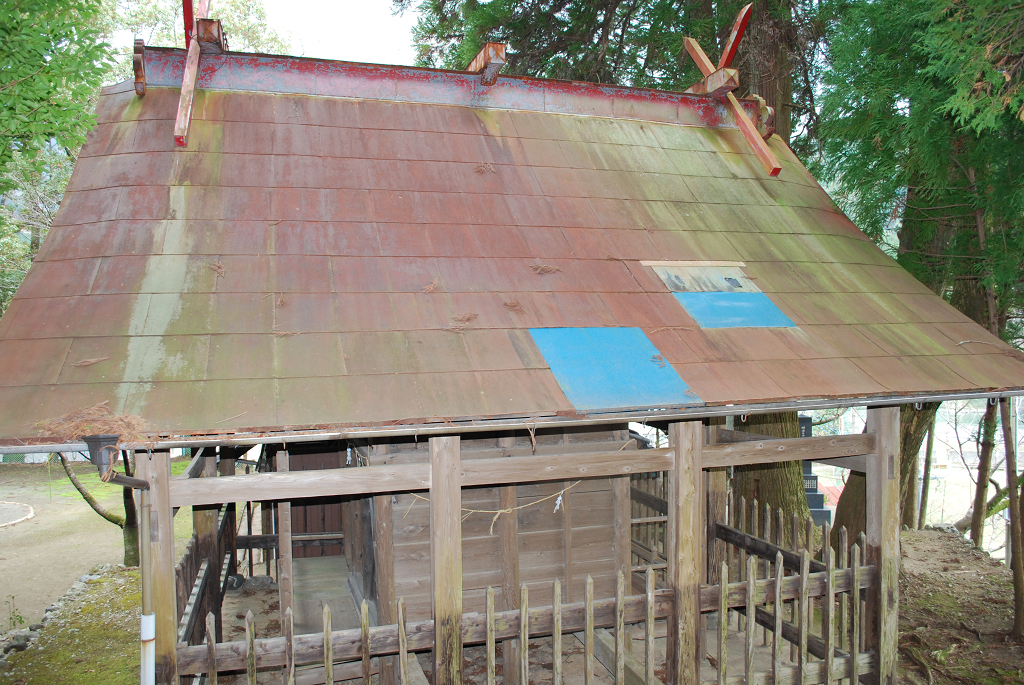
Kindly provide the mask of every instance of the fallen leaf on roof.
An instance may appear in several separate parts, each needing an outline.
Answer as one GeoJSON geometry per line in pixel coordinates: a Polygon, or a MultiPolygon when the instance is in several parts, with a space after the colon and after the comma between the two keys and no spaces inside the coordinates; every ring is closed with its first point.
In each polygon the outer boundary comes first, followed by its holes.
{"type": "Polygon", "coordinates": [[[477,166],[475,172],[479,174],[490,173],[496,173],[493,165],[489,163],[485,163],[477,166]]]}
{"type": "Polygon", "coordinates": [[[664,356],[659,354],[660,355],[655,355],[651,357],[651,361],[658,365],[660,368],[664,368],[666,364],[666,360],[664,356]]]}
{"type": "Polygon", "coordinates": [[[478,314],[469,312],[471,313],[462,313],[451,318],[455,323],[450,325],[447,330],[455,332],[461,332],[467,328],[470,322],[477,318],[478,314]]]}
{"type": "Polygon", "coordinates": [[[283,295],[277,299],[276,303],[276,307],[280,308],[284,306],[285,304],[285,299],[283,295]]]}
{"type": "Polygon", "coordinates": [[[299,332],[277,331],[273,331],[273,335],[277,337],[282,337],[298,335],[300,334],[299,332]]]}
{"type": "Polygon", "coordinates": [[[92,358],[88,359],[84,359],[77,362],[71,364],[71,366],[76,367],[86,367],[110,359],[109,355],[108,357],[92,358]]]}
{"type": "Polygon", "coordinates": [[[226,270],[223,264],[219,261],[215,263],[208,266],[215,271],[218,277],[222,277],[226,276],[226,270]]]}
{"type": "Polygon", "coordinates": [[[423,293],[427,293],[427,294],[435,292],[435,291],[441,277],[437,277],[435,280],[421,289],[423,293]]]}
{"type": "Polygon", "coordinates": [[[525,312],[523,308],[518,301],[507,301],[502,303],[505,309],[511,312],[521,314],[525,312]]]}
{"type": "Polygon", "coordinates": [[[544,275],[562,271],[560,267],[550,265],[542,264],[534,264],[530,266],[536,273],[540,275],[544,275]]]}

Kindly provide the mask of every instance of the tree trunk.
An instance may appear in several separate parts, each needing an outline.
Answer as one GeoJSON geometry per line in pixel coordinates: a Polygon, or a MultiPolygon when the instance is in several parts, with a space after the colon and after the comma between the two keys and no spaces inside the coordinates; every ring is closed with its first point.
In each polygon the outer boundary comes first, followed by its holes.
{"type": "Polygon", "coordinates": [[[1003,429],[1009,496],[1010,528],[1010,565],[1013,579],[1014,597],[1014,621],[1012,635],[1019,639],[1024,637],[1024,537],[1022,537],[1022,526],[1021,517],[1024,512],[1021,508],[1020,503],[1015,442],[1008,399],[1004,398],[1000,400],[1000,411],[1003,429]]]}
{"type": "Polygon", "coordinates": [[[907,486],[902,495],[901,502],[902,524],[909,529],[915,529],[917,525],[919,502],[919,490],[917,486],[919,471],[919,465],[916,453],[912,458],[903,455],[903,462],[909,462],[909,470],[907,486]]]}
{"type": "Polygon", "coordinates": [[[917,478],[918,455],[925,437],[933,422],[940,403],[922,403],[920,411],[913,405],[903,405],[900,412],[901,486],[902,522],[910,528],[915,528],[917,523],[917,497],[918,493],[917,478]]]}
{"type": "Polygon", "coordinates": [[[834,524],[832,530],[832,546],[838,548],[840,528],[845,527],[848,533],[848,540],[851,545],[855,542],[859,533],[865,531],[866,525],[866,477],[864,473],[850,470],[842,493],[837,504],[834,524]]]}
{"type": "MultiPolygon", "coordinates": [[[[795,513],[803,520],[810,516],[805,492],[801,461],[794,461],[734,467],[733,494],[734,501],[743,496],[749,504],[755,497],[761,505],[768,503],[774,509],[781,508],[787,517],[795,513]]],[[[736,422],[735,429],[780,438],[799,438],[799,424],[796,411],[779,413],[748,416],[746,422],[736,422]]]]}
{"type": "Polygon", "coordinates": [[[124,553],[123,562],[125,566],[132,567],[139,566],[140,562],[139,551],[139,531],[137,513],[133,489],[129,487],[123,487],[123,500],[125,511],[123,530],[124,553]]]}
{"type": "Polygon", "coordinates": [[[796,32],[792,17],[792,4],[781,0],[755,0],[749,23],[740,46],[741,83],[745,83],[750,94],[760,95],[769,107],[774,107],[776,133],[788,144],[790,140],[792,124],[793,66],[790,56],[795,52],[794,43],[796,32]]]}
{"type": "Polygon", "coordinates": [[[934,440],[935,415],[934,414],[928,430],[926,450],[924,465],[922,473],[922,481],[920,503],[920,508],[917,528],[923,529],[925,525],[930,484],[930,478],[934,440]]]}
{"type": "Polygon", "coordinates": [[[986,497],[991,469],[991,460],[994,449],[994,443],[996,427],[996,406],[989,402],[982,420],[978,471],[970,534],[972,540],[978,548],[983,545],[984,522],[987,517],[986,497]]]}

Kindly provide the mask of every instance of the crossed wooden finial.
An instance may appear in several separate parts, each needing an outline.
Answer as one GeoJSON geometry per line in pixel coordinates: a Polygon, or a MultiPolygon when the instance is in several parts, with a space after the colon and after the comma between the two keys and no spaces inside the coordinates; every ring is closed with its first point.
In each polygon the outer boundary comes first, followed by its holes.
{"type": "Polygon", "coordinates": [[[739,86],[738,71],[730,67],[750,17],[752,6],[752,2],[741,9],[736,19],[717,68],[713,64],[696,41],[688,37],[684,39],[684,46],[706,78],[684,91],[688,93],[705,94],[720,99],[732,116],[738,127],[769,175],[774,177],[780,173],[781,167],[778,160],[742,107],[732,91],[739,86]]]}
{"type": "Polygon", "coordinates": [[[201,53],[218,53],[227,50],[227,42],[219,20],[208,19],[211,0],[199,0],[197,6],[193,9],[193,0],[182,0],[185,26],[186,44],[188,52],[184,71],[178,110],[174,130],[174,145],[184,148],[187,144],[201,53]]]}

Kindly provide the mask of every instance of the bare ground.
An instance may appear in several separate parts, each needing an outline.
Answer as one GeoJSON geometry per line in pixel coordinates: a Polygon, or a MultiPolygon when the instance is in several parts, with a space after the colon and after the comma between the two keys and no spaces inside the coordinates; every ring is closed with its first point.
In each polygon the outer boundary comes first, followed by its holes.
{"type": "Polygon", "coordinates": [[[901,679],[909,683],[935,683],[941,685],[957,683],[999,684],[1024,683],[1024,644],[1009,637],[1012,621],[1012,579],[1009,571],[1003,563],[990,557],[959,536],[935,531],[908,531],[902,535],[903,559],[901,572],[900,645],[901,679]]]}

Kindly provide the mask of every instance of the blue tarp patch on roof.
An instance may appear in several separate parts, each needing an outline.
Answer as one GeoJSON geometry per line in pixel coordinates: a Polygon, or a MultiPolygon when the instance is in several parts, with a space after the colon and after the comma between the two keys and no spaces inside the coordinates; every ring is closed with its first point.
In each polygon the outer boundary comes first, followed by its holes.
{"type": "Polygon", "coordinates": [[[603,410],[640,407],[702,405],[702,401],[687,385],[639,328],[530,328],[532,336],[564,393],[577,410],[603,410]]]}
{"type": "Polygon", "coordinates": [[[674,292],[675,297],[701,328],[772,327],[795,327],[794,323],[764,293],[736,292],[674,292]]]}

